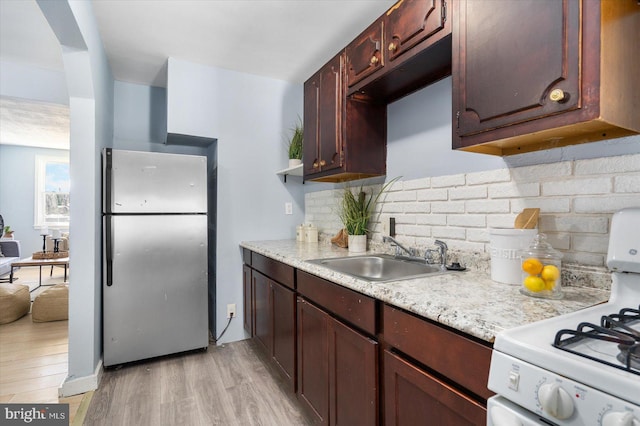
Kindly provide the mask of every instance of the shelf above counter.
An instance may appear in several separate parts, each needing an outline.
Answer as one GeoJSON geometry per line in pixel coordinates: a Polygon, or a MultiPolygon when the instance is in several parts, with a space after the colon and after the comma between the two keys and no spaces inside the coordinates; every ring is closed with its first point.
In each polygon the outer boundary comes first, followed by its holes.
{"type": "MultiPolygon", "coordinates": [[[[303,164],[299,164],[299,165],[292,167],[286,168],[282,170],[276,172],[277,175],[282,175],[285,183],[286,183],[287,177],[288,175],[293,176],[298,176],[302,177],[303,175],[303,164]]],[[[304,184],[304,179],[303,182],[304,184]]]]}

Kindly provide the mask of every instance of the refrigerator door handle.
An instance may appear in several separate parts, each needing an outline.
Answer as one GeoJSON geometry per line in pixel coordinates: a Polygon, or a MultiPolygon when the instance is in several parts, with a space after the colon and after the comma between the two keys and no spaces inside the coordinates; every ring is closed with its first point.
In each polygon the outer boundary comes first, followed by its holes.
{"type": "Polygon", "coordinates": [[[110,287],[113,283],[113,233],[112,216],[108,215],[105,218],[105,225],[106,243],[105,252],[106,258],[106,285],[110,287]]]}
{"type": "Polygon", "coordinates": [[[111,213],[112,211],[111,201],[112,183],[112,150],[108,147],[105,151],[105,180],[104,184],[105,186],[103,190],[104,194],[104,213],[111,213]]]}

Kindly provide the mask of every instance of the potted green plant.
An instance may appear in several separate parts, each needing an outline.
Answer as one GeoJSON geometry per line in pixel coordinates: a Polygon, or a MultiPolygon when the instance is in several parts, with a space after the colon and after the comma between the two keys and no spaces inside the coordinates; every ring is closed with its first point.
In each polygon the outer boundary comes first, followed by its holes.
{"type": "Polygon", "coordinates": [[[302,163],[303,143],[303,128],[301,122],[299,121],[292,130],[294,131],[288,144],[289,168],[294,167],[302,163]]]}
{"type": "Polygon", "coordinates": [[[4,230],[3,231],[4,233],[3,238],[12,239],[13,239],[13,235],[14,231],[10,229],[10,226],[6,225],[8,226],[4,226],[4,230]]]}
{"type": "Polygon", "coordinates": [[[380,190],[376,193],[372,190],[371,194],[367,194],[362,185],[354,195],[350,188],[345,188],[339,207],[338,214],[344,226],[348,236],[348,247],[350,252],[366,252],[366,241],[369,221],[371,218],[375,205],[380,197],[398,178],[395,178],[382,186],[380,190]]]}

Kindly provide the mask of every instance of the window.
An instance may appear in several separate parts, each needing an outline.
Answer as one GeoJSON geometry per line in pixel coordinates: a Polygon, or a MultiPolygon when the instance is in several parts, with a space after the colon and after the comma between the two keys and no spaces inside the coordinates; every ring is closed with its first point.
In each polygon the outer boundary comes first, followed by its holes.
{"type": "Polygon", "coordinates": [[[34,227],[39,228],[69,228],[69,205],[70,201],[69,194],[70,183],[69,170],[69,161],[68,157],[58,157],[36,156],[35,181],[35,222],[34,227]]]}

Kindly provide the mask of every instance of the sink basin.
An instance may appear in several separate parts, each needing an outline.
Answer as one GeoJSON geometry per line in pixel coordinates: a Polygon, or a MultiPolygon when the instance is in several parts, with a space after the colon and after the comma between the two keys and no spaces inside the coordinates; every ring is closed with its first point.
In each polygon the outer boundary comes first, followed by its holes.
{"type": "Polygon", "coordinates": [[[369,255],[309,260],[310,263],[321,265],[338,272],[368,281],[379,282],[402,280],[443,273],[448,271],[442,271],[439,265],[433,265],[424,263],[417,260],[407,260],[389,255],[382,255],[369,255]]]}

